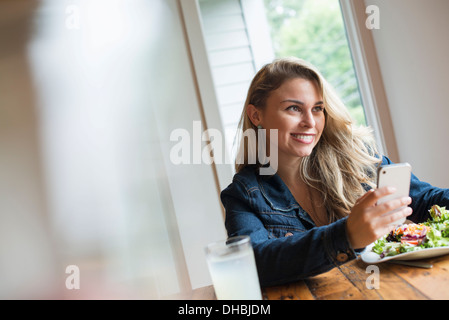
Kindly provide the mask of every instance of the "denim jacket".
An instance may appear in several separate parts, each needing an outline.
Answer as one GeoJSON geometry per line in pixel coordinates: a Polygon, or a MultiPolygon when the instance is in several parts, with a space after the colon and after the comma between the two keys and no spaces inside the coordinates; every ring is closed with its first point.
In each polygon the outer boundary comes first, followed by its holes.
{"type": "MultiPolygon", "coordinates": [[[[271,286],[289,282],[313,276],[327,271],[355,258],[360,251],[352,249],[347,237],[346,226],[347,216],[328,225],[317,227],[309,215],[301,207],[290,192],[288,188],[277,174],[270,176],[259,175],[257,169],[253,166],[248,166],[234,176],[233,181],[221,194],[221,200],[226,212],[225,226],[229,237],[240,235],[249,235],[253,246],[261,286],[271,286]]],[[[420,180],[412,173],[410,191],[412,215],[407,218],[415,223],[425,221],[429,216],[428,211],[432,205],[449,206],[449,189],[440,189],[420,180]]],[[[388,164],[393,163],[386,157],[382,157],[382,164],[388,164]]]]}

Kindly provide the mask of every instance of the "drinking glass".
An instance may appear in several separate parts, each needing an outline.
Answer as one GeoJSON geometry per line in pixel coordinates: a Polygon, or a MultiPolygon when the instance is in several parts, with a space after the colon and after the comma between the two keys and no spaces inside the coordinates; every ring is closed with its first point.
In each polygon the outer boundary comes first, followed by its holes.
{"type": "Polygon", "coordinates": [[[249,236],[239,236],[229,238],[226,240],[214,242],[207,245],[205,249],[208,266],[217,299],[222,300],[261,300],[262,298],[252,245],[249,236]]]}

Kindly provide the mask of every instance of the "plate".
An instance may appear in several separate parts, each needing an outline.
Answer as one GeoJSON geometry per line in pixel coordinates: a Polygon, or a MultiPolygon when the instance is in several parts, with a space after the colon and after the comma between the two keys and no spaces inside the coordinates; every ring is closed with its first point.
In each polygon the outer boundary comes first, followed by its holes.
{"type": "Polygon", "coordinates": [[[449,253],[449,246],[432,248],[428,248],[410,252],[402,253],[397,255],[381,258],[380,255],[372,251],[372,247],[374,246],[374,242],[365,248],[365,250],[361,254],[361,258],[365,263],[370,264],[375,264],[385,262],[391,260],[413,260],[429,258],[444,255],[449,253]]]}

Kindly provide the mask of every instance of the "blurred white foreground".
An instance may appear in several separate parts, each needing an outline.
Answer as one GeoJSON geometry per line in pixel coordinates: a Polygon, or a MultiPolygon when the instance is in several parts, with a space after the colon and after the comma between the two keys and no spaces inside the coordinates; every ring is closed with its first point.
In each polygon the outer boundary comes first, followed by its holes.
{"type": "Polygon", "coordinates": [[[193,287],[209,284],[195,275],[207,271],[201,248],[207,242],[223,236],[220,207],[208,207],[215,224],[200,216],[199,201],[184,205],[183,210],[177,210],[172,198],[180,194],[195,200],[188,192],[205,192],[184,186],[195,172],[186,172],[185,177],[168,167],[168,122],[180,126],[175,108],[183,108],[188,115],[190,95],[175,96],[185,90],[175,80],[187,69],[178,47],[185,48],[185,41],[169,42],[171,31],[182,36],[182,30],[165,17],[174,17],[179,24],[178,1],[151,0],[57,0],[31,1],[8,0],[0,2],[0,182],[0,299],[161,299],[176,294],[188,293],[193,287]],[[204,233],[198,232],[198,219],[211,226],[204,233]],[[172,182],[177,180],[184,193],[178,192],[172,182]],[[168,99],[166,104],[160,104],[161,97],[168,99]],[[193,254],[186,255],[187,248],[192,248],[193,254]]]}

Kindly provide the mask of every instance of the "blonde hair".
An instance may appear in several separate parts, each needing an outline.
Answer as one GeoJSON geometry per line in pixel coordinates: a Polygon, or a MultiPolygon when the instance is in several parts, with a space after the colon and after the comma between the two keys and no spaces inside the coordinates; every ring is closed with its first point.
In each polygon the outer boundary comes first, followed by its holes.
{"type": "MultiPolygon", "coordinates": [[[[258,130],[247,116],[247,107],[251,104],[262,110],[266,107],[266,101],[271,92],[277,89],[287,80],[295,78],[301,78],[316,82],[323,98],[325,113],[325,125],[320,139],[309,157],[302,158],[299,175],[303,181],[320,192],[327,212],[329,223],[349,214],[357,199],[365,192],[363,184],[373,187],[376,176],[375,166],[381,160],[376,156],[377,152],[376,145],[370,129],[366,127],[355,127],[346,107],[329,84],[315,67],[303,60],[296,58],[285,58],[276,60],[261,68],[255,76],[251,83],[239,124],[239,134],[249,129],[258,130]]],[[[236,162],[236,171],[239,172],[248,165],[249,150],[245,146],[244,137],[236,136],[239,141],[239,148],[244,154],[240,155],[245,161],[236,162]]]]}

